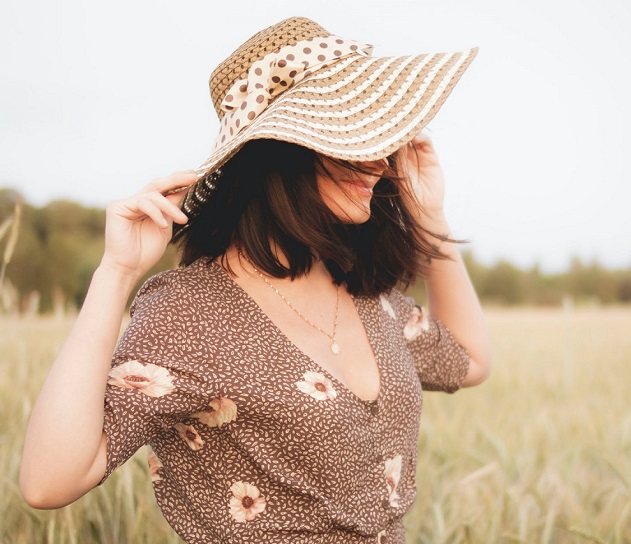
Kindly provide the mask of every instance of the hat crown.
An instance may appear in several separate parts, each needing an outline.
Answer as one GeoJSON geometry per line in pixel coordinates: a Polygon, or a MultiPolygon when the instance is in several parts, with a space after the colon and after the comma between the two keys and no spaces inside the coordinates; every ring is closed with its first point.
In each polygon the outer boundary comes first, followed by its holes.
{"type": "Polygon", "coordinates": [[[332,35],[320,25],[309,19],[301,17],[293,17],[284,20],[257,33],[220,63],[210,76],[209,84],[212,101],[220,121],[226,112],[221,109],[220,105],[226,94],[236,81],[246,78],[250,68],[254,63],[270,53],[275,53],[285,46],[294,44],[300,41],[312,39],[319,37],[327,37],[332,35]]]}

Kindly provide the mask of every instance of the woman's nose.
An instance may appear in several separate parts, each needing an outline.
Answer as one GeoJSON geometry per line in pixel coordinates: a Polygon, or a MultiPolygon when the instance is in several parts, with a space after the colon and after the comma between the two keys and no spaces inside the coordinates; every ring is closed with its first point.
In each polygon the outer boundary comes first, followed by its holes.
{"type": "Polygon", "coordinates": [[[387,158],[386,158],[365,162],[364,165],[367,169],[373,171],[379,175],[388,168],[388,163],[387,158]]]}

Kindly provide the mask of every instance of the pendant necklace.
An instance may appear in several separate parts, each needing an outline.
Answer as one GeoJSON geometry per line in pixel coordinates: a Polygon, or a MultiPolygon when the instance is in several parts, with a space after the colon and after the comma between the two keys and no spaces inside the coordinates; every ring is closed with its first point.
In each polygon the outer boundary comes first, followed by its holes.
{"type": "Polygon", "coordinates": [[[339,302],[339,294],[340,288],[339,284],[337,285],[336,296],[336,302],[335,315],[332,333],[326,332],[303,315],[292,303],[288,301],[284,294],[277,288],[273,286],[271,282],[267,279],[241,251],[239,251],[239,255],[244,257],[263,281],[296,313],[300,318],[312,327],[327,337],[331,340],[330,348],[332,353],[336,355],[340,354],[340,348],[336,338],[336,333],[338,320],[339,302]]]}

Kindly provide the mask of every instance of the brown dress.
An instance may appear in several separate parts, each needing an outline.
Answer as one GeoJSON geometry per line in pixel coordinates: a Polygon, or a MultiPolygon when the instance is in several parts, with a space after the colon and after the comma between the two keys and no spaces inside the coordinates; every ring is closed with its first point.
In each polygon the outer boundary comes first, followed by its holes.
{"type": "Polygon", "coordinates": [[[405,544],[402,518],[416,497],[415,476],[422,389],[453,392],[460,387],[468,368],[469,356],[440,321],[427,318],[413,301],[395,290],[378,298],[355,297],[355,303],[373,349],[380,372],[381,388],[376,402],[361,399],[292,344],[220,265],[201,259],[187,267],[160,273],[144,283],[131,308],[132,319],[115,352],[106,392],[104,429],[107,435],[107,468],[103,481],[141,446],[148,445],[149,468],[158,504],[170,525],[189,544],[319,543],[334,544],[405,544]]]}

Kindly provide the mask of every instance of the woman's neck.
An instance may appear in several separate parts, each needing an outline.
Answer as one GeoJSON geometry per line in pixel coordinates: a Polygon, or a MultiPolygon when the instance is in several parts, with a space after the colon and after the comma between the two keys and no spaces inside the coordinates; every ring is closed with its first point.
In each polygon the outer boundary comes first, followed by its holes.
{"type": "MultiPolygon", "coordinates": [[[[254,276],[258,277],[259,273],[265,276],[276,284],[291,284],[296,287],[302,284],[309,285],[310,288],[318,288],[319,285],[330,285],[332,278],[330,273],[322,260],[314,257],[310,270],[304,274],[292,280],[289,277],[285,278],[275,278],[263,272],[252,262],[247,254],[233,245],[226,251],[225,255],[229,269],[237,276],[254,276]]],[[[275,244],[271,246],[272,252],[280,264],[285,267],[289,267],[289,261],[284,252],[275,244]]]]}

